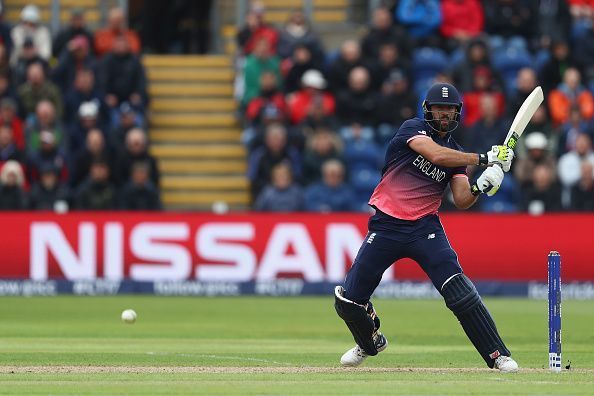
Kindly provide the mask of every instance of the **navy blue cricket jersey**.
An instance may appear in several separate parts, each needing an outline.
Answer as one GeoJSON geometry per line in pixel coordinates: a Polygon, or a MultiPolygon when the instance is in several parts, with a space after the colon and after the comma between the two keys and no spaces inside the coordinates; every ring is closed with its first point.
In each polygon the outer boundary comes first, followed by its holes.
{"type": "Polygon", "coordinates": [[[423,119],[413,118],[403,123],[388,145],[381,181],[376,187],[369,201],[370,205],[395,218],[405,220],[416,220],[430,214],[436,214],[441,204],[443,193],[447,185],[453,177],[467,177],[466,166],[452,168],[435,165],[413,150],[408,145],[412,140],[420,138],[432,139],[439,145],[460,151],[464,151],[449,133],[442,139],[437,133],[433,133],[431,128],[423,119]]]}

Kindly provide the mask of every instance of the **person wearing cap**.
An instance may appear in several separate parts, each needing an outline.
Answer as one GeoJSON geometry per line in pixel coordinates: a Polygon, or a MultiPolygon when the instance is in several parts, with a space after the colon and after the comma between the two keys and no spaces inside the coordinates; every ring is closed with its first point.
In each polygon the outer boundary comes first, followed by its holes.
{"type": "Polygon", "coordinates": [[[519,184],[523,187],[525,187],[532,182],[534,170],[537,165],[542,165],[547,167],[554,174],[556,171],[556,160],[554,155],[549,149],[549,143],[548,139],[544,133],[537,131],[529,133],[523,140],[526,150],[526,154],[517,158],[514,170],[514,175],[519,184]]]}
{"type": "Polygon", "coordinates": [[[78,122],[70,127],[68,136],[69,138],[69,152],[74,153],[78,152],[83,146],[88,132],[93,129],[102,127],[99,123],[99,106],[95,101],[81,102],[78,113],[78,122]]]}
{"type": "Polygon", "coordinates": [[[39,133],[39,148],[35,151],[29,153],[27,170],[28,172],[28,178],[31,183],[39,180],[41,169],[48,164],[52,164],[56,169],[59,179],[63,183],[67,183],[69,178],[69,172],[65,153],[58,147],[56,137],[52,131],[48,130],[44,130],[39,133]]]}
{"type": "Polygon", "coordinates": [[[5,163],[0,170],[0,210],[6,210],[10,211],[26,209],[27,200],[27,196],[24,190],[25,179],[21,165],[17,162],[12,160],[5,163]]]}
{"type": "Polygon", "coordinates": [[[465,107],[465,111],[463,123],[465,127],[470,128],[483,117],[483,107],[481,103],[483,96],[491,96],[495,101],[495,108],[498,119],[504,116],[505,106],[505,97],[502,91],[496,82],[491,69],[486,66],[477,66],[472,71],[472,85],[470,89],[464,92],[463,99],[465,107]]]}
{"type": "MultiPolygon", "coordinates": [[[[84,13],[84,9],[80,8],[73,8],[71,11],[70,17],[68,25],[64,26],[57,34],[53,42],[53,53],[54,57],[59,58],[63,50],[68,47],[71,40],[78,36],[83,36],[86,40],[88,46],[93,47],[93,36],[89,29],[87,28],[84,13]]],[[[91,48],[91,53],[95,50],[91,48]]]]}
{"type": "Polygon", "coordinates": [[[138,128],[142,126],[142,120],[134,108],[127,102],[122,102],[118,109],[119,113],[118,122],[116,126],[112,128],[109,134],[109,145],[113,147],[124,147],[126,137],[129,131],[135,128],[138,128]]]}
{"type": "Polygon", "coordinates": [[[326,80],[320,71],[313,69],[304,73],[301,80],[301,89],[288,97],[288,106],[290,119],[293,124],[300,124],[314,108],[323,108],[325,115],[333,115],[335,112],[336,104],[334,96],[325,90],[327,86],[326,80]]]}
{"type": "Polygon", "coordinates": [[[30,65],[37,63],[42,65],[45,75],[49,75],[50,71],[49,63],[39,55],[32,38],[26,38],[21,52],[15,64],[12,68],[12,82],[16,87],[27,81],[27,71],[30,65]]]}
{"type": "Polygon", "coordinates": [[[39,169],[40,176],[39,181],[33,184],[29,196],[29,209],[36,210],[53,211],[59,205],[66,209],[68,208],[69,194],[67,186],[59,180],[58,175],[59,169],[52,163],[44,163],[39,169]]]}
{"type": "Polygon", "coordinates": [[[85,69],[96,71],[97,67],[97,62],[91,53],[88,39],[83,35],[77,35],[68,42],[66,49],[62,51],[58,59],[58,64],[52,71],[52,79],[60,88],[62,92],[66,92],[72,87],[78,70],[85,69]]]}
{"type": "Polygon", "coordinates": [[[141,51],[141,44],[139,36],[134,30],[128,29],[126,21],[126,15],[123,9],[116,6],[109,11],[107,26],[103,29],[98,30],[95,32],[94,43],[96,53],[98,57],[103,57],[104,55],[113,51],[116,44],[116,37],[124,37],[128,44],[131,54],[139,55],[141,51]]]}
{"type": "Polygon", "coordinates": [[[14,46],[11,56],[11,64],[14,66],[21,55],[26,38],[31,38],[35,47],[40,57],[47,61],[49,60],[52,54],[52,46],[51,35],[48,28],[40,24],[41,17],[39,8],[35,5],[29,4],[24,7],[21,12],[21,21],[11,30],[11,35],[14,46]]]}

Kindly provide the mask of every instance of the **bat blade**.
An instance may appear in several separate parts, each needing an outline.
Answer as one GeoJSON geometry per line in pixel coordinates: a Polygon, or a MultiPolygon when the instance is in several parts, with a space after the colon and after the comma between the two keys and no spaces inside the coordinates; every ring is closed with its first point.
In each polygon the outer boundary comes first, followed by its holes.
{"type": "Polygon", "coordinates": [[[525,100],[518,111],[512,123],[503,145],[505,145],[514,150],[518,140],[537,109],[544,100],[543,92],[541,87],[537,86],[525,100]]]}

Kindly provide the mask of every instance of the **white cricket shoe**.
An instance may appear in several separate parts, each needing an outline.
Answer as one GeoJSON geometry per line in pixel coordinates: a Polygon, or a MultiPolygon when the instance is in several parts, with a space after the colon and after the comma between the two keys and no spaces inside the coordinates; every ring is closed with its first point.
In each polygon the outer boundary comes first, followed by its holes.
{"type": "Polygon", "coordinates": [[[500,356],[496,358],[494,368],[501,370],[499,371],[504,373],[513,372],[517,372],[519,369],[517,362],[510,357],[506,356],[500,356]]]}
{"type": "MultiPolygon", "coordinates": [[[[355,346],[343,354],[340,361],[342,366],[349,367],[355,367],[360,365],[369,355],[358,345],[355,346]]],[[[378,331],[374,341],[378,352],[381,352],[387,348],[388,342],[384,335],[378,331]]]]}

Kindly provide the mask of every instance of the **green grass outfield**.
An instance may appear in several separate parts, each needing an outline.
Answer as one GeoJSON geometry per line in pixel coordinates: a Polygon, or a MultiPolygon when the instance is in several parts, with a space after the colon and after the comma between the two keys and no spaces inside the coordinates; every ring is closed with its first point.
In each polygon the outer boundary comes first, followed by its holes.
{"type": "Polygon", "coordinates": [[[347,329],[334,313],[332,298],[268,298],[264,297],[198,298],[136,296],[130,297],[63,297],[43,298],[0,298],[0,394],[301,394],[305,395],[356,394],[540,394],[592,394],[594,387],[594,301],[563,301],[563,361],[571,360],[571,369],[555,374],[547,371],[548,346],[546,301],[506,299],[488,299],[487,304],[494,316],[500,331],[523,370],[515,374],[502,374],[486,368],[449,310],[438,300],[377,300],[375,304],[382,320],[382,328],[391,343],[387,350],[357,369],[343,369],[337,364],[341,354],[354,344],[347,329]],[[139,315],[135,325],[124,325],[118,317],[124,308],[134,308],[139,315]]]}

